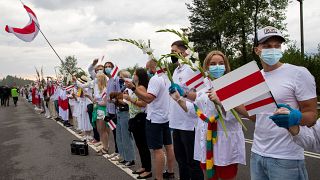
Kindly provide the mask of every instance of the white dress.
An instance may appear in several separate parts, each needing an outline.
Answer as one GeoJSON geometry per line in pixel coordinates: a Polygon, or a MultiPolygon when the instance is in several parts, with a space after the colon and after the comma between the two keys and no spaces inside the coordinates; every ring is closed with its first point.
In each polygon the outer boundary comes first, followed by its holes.
{"type": "MultiPolygon", "coordinates": [[[[221,124],[218,120],[217,139],[217,143],[213,145],[214,155],[214,165],[221,166],[226,166],[232,164],[238,163],[246,165],[245,152],[245,145],[244,136],[241,125],[233,116],[231,112],[227,112],[224,118],[228,136],[227,138],[224,132],[221,124]]],[[[202,163],[206,163],[206,145],[207,127],[207,123],[198,118],[195,129],[194,159],[199,161],[202,163]]],[[[213,103],[211,102],[206,93],[211,87],[211,81],[206,79],[205,83],[207,87],[197,93],[196,99],[194,102],[207,117],[216,116],[217,112],[213,103]]],[[[195,116],[196,114],[193,103],[187,102],[188,113],[195,116]]]]}
{"type": "MultiPolygon", "coordinates": [[[[77,112],[78,128],[83,131],[90,131],[92,130],[92,126],[91,123],[87,109],[87,105],[90,104],[90,101],[88,101],[88,98],[84,97],[78,97],[77,100],[77,112]]],[[[85,88],[84,87],[84,92],[85,92],[89,89],[85,88]]]]}

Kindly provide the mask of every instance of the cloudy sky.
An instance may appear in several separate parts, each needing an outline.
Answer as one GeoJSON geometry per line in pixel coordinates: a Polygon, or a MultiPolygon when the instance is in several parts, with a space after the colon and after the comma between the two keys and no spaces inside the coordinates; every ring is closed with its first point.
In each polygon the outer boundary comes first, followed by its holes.
{"type": "MultiPolygon", "coordinates": [[[[174,35],[161,33],[155,33],[156,30],[167,28],[172,28],[176,29],[189,26],[188,16],[190,15],[184,3],[192,2],[189,0],[159,0],[150,2],[149,0],[73,0],[24,0],[24,3],[34,10],[38,17],[42,30],[62,58],[69,55],[75,55],[78,60],[78,65],[86,70],[89,63],[95,58],[99,58],[105,55],[105,59],[114,61],[120,68],[124,68],[138,64],[144,67],[147,57],[141,53],[142,52],[133,46],[124,43],[110,42],[106,40],[121,37],[126,38],[150,40],[152,48],[156,50],[155,55],[165,54],[170,51],[170,44],[177,39],[174,35]]],[[[28,16],[18,0],[0,0],[0,43],[0,79],[8,74],[35,79],[35,66],[39,68],[43,66],[45,75],[54,75],[54,67],[59,65],[59,60],[50,48],[40,33],[36,39],[30,43],[25,43],[18,39],[13,35],[7,33],[3,30],[6,24],[15,27],[23,27],[29,20],[28,16]]],[[[305,36],[306,51],[310,53],[315,52],[320,41],[320,0],[306,0],[304,4],[305,36]]],[[[292,1],[289,6],[287,14],[288,34],[290,35],[290,39],[295,40],[300,44],[299,7],[298,1],[292,1]]]]}

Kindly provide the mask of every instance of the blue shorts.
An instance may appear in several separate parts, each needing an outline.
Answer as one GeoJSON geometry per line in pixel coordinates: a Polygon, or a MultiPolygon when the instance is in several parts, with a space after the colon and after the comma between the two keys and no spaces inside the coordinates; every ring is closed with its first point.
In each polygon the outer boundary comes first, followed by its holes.
{"type": "Polygon", "coordinates": [[[147,140],[148,148],[153,150],[162,149],[164,145],[171,145],[172,143],[172,137],[171,132],[169,126],[169,122],[160,124],[155,123],[151,123],[151,121],[150,120],[146,120],[146,136],[147,140]]]}

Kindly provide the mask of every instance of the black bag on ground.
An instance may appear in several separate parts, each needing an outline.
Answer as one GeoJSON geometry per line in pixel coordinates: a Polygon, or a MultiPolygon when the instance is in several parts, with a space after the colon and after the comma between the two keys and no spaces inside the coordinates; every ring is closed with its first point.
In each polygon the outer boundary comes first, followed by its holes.
{"type": "Polygon", "coordinates": [[[78,140],[73,140],[71,144],[70,143],[71,147],[71,154],[76,155],[87,156],[89,154],[88,151],[88,145],[85,139],[84,141],[78,140]]]}

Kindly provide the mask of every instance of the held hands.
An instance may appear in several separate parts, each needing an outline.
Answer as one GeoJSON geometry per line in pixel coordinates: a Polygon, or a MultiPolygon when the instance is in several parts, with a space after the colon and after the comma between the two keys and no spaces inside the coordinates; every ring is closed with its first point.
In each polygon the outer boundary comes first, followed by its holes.
{"type": "Polygon", "coordinates": [[[125,85],[127,88],[132,89],[134,86],[135,88],[135,85],[132,81],[126,80],[125,81],[125,85]]]}
{"type": "Polygon", "coordinates": [[[277,126],[282,127],[287,129],[293,126],[301,124],[300,123],[302,118],[302,114],[299,110],[295,109],[293,109],[289,106],[284,104],[279,104],[279,109],[273,114],[275,115],[268,117],[271,119],[272,119],[277,126]]]}
{"type": "Polygon", "coordinates": [[[131,99],[130,99],[129,95],[124,93],[123,95],[123,99],[124,99],[130,102],[131,99]]]}
{"type": "Polygon", "coordinates": [[[169,89],[169,93],[171,94],[175,92],[175,91],[179,91],[178,92],[180,96],[184,96],[185,94],[184,90],[177,84],[176,83],[172,83],[169,89]]]}

